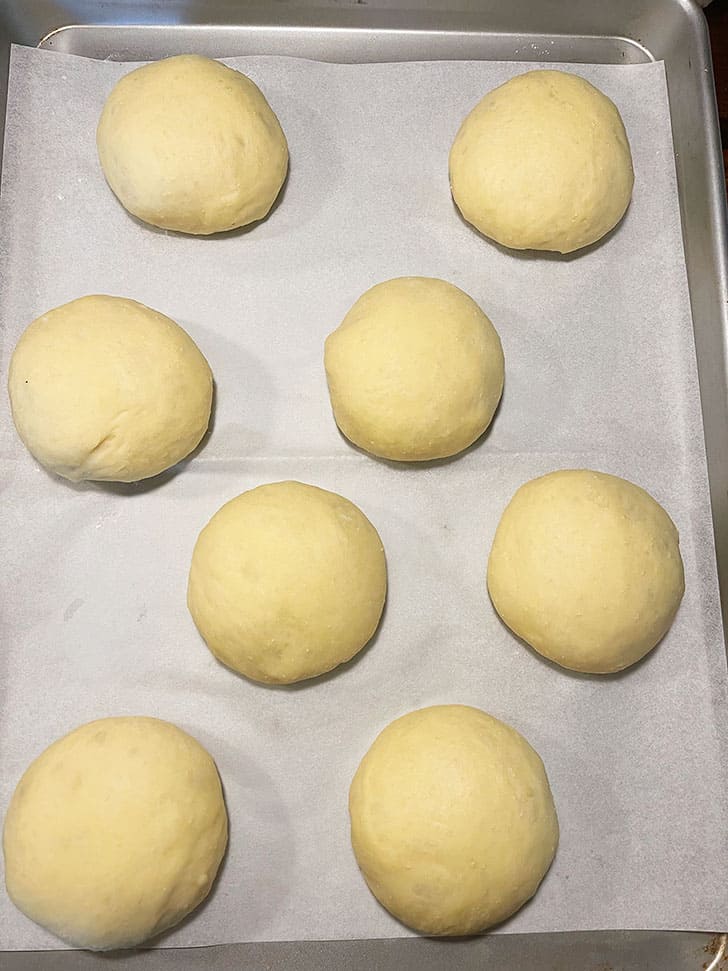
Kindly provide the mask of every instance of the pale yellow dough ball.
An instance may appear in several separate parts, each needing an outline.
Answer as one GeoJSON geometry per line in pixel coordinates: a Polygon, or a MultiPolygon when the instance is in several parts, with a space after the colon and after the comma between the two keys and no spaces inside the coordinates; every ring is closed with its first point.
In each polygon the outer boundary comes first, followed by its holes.
{"type": "Polygon", "coordinates": [[[19,436],[32,455],[49,470],[70,480],[99,480],[131,482],[157,475],[186,457],[200,443],[209,423],[213,389],[212,374],[205,358],[189,335],[171,319],[131,299],[93,294],[67,303],[46,313],[29,325],[19,340],[10,362],[8,387],[13,417],[19,436]]]}
{"type": "Polygon", "coordinates": [[[507,247],[569,253],[599,240],[620,221],[630,202],[634,179],[631,152],[621,117],[613,102],[586,80],[573,74],[552,70],[538,70],[520,74],[486,94],[464,120],[452,145],[449,162],[452,195],[464,218],[485,235],[507,247]]]}
{"type": "Polygon", "coordinates": [[[299,482],[289,481],[263,485],[240,495],[223,506],[200,533],[193,554],[188,586],[188,605],[195,624],[213,654],[227,666],[253,680],[273,684],[290,683],[322,674],[350,659],[370,640],[378,625],[385,600],[387,583],[385,554],[377,531],[355,504],[337,494],[299,482]]]}
{"type": "Polygon", "coordinates": [[[349,799],[352,844],[359,867],[372,893],[398,920],[425,935],[458,936],[478,933],[510,916],[534,895],[554,857],[560,831],[546,772],[537,753],[517,731],[479,709],[458,705],[443,705],[414,711],[394,721],[380,733],[363,759],[351,784],[349,799]]]}
{"type": "Polygon", "coordinates": [[[15,905],[29,917],[74,947],[101,950],[135,947],[178,923],[207,897],[227,845],[227,816],[220,782],[213,759],[195,739],[168,722],[146,717],[118,717],[89,722],[56,741],[31,763],[15,789],[5,819],[3,838],[6,888],[15,905]]]}
{"type": "Polygon", "coordinates": [[[102,170],[112,190],[127,210],[150,225],[191,234],[209,234],[241,227],[267,215],[285,179],[288,163],[287,141],[276,116],[256,84],[243,74],[209,58],[196,55],[179,55],[154,62],[129,72],[115,85],[103,108],[97,131],[97,147],[102,170]]]}
{"type": "Polygon", "coordinates": [[[638,661],[661,641],[674,619],[684,591],[684,576],[677,529],[664,509],[644,490],[622,478],[589,470],[564,470],[551,473],[526,483],[517,491],[500,518],[489,559],[487,581],[493,605],[510,629],[544,656],[568,669],[599,674],[619,671],[638,661]]]}
{"type": "Polygon", "coordinates": [[[333,412],[338,427],[351,442],[372,454],[397,461],[424,461],[452,456],[470,446],[488,427],[500,400],[504,381],[504,359],[500,339],[493,325],[474,300],[457,287],[441,279],[424,277],[402,277],[383,282],[366,291],[355,303],[339,326],[325,342],[325,367],[333,412]]]}

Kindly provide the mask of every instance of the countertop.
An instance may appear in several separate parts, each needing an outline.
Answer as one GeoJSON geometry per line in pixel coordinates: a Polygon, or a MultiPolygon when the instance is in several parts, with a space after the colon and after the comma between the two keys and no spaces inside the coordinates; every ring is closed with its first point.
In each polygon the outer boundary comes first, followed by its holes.
{"type": "Polygon", "coordinates": [[[726,173],[726,184],[728,189],[728,0],[715,0],[706,10],[706,15],[709,27],[717,97],[723,150],[724,169],[726,173]]]}

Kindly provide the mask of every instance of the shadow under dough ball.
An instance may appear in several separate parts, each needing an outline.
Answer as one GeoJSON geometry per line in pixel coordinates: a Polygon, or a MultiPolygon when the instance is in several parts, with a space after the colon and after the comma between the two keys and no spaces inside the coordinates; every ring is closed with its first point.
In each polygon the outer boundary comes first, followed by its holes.
{"type": "Polygon", "coordinates": [[[338,328],[326,338],[324,361],[332,408],[338,427],[351,442],[374,455],[396,461],[424,461],[448,457],[464,450],[480,437],[491,422],[501,396],[504,380],[504,359],[500,339],[490,320],[471,297],[452,284],[438,278],[406,277],[384,281],[365,292],[351,308],[338,328]]]}
{"type": "Polygon", "coordinates": [[[187,456],[200,442],[208,427],[212,402],[213,382],[209,365],[191,337],[170,318],[135,301],[107,295],[88,295],[53,309],[32,322],[19,339],[10,362],[8,388],[14,422],[20,438],[34,457],[47,469],[67,479],[133,482],[159,474],[187,456]]]}
{"type": "Polygon", "coordinates": [[[238,228],[266,217],[282,186],[288,168],[288,146],[277,118],[258,86],[247,76],[211,59],[197,55],[179,55],[150,63],[125,75],[113,88],[103,108],[97,131],[98,156],[107,182],[124,207],[139,219],[161,228],[191,234],[204,235],[238,228]]]}
{"type": "Polygon", "coordinates": [[[684,593],[684,575],[677,528],[660,504],[641,488],[617,476],[589,470],[561,470],[532,480],[519,488],[504,511],[496,531],[488,563],[487,582],[492,603],[507,626],[542,655],[570,670],[596,674],[614,673],[637,662],[660,642],[672,623],[684,593]]]}
{"type": "Polygon", "coordinates": [[[239,495],[219,509],[198,537],[193,553],[188,586],[188,606],[196,626],[212,653],[230,668],[257,682],[284,684],[318,676],[351,659],[369,641],[378,626],[386,596],[387,579],[384,549],[376,529],[355,505],[340,495],[299,482],[289,481],[263,485],[239,495]]]}
{"type": "Polygon", "coordinates": [[[425,935],[461,936],[478,933],[510,916],[534,895],[553,859],[559,838],[558,821],[546,773],[538,754],[516,730],[478,709],[458,704],[420,708],[394,721],[380,733],[358,767],[349,792],[352,846],[359,866],[372,893],[398,920],[425,935]]]}
{"type": "Polygon", "coordinates": [[[168,722],[146,717],[116,717],[89,722],[56,741],[31,763],[16,787],[6,815],[3,837],[6,885],[12,902],[27,916],[73,946],[97,951],[136,947],[179,922],[206,899],[227,846],[228,822],[220,780],[213,759],[195,739],[168,722]]]}
{"type": "Polygon", "coordinates": [[[464,120],[452,145],[449,161],[452,196],[464,218],[486,236],[509,248],[570,252],[595,243],[618,224],[630,203],[634,179],[631,152],[621,116],[613,102],[582,77],[561,71],[541,70],[520,74],[485,95],[464,120]]]}

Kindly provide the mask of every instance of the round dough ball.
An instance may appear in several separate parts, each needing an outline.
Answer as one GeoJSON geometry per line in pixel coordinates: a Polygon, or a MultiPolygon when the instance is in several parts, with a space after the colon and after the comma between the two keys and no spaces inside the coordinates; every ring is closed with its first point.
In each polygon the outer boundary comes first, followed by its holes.
{"type": "Polygon", "coordinates": [[[97,150],[106,181],[125,208],[143,221],[162,228],[192,234],[209,234],[241,227],[266,216],[284,183],[288,165],[288,147],[280,123],[260,90],[248,77],[214,60],[196,55],[181,55],[160,60],[129,72],[115,86],[104,105],[97,131],[97,150]]]}
{"type": "Polygon", "coordinates": [[[598,674],[619,671],[638,661],[660,641],[673,621],[684,591],[684,576],[677,529],[666,512],[646,491],[619,477],[588,470],[568,470],[549,473],[520,487],[504,512],[498,526],[489,559],[487,581],[492,603],[510,629],[544,656],[569,669],[598,674]]]}
{"type": "Polygon", "coordinates": [[[208,895],[227,845],[227,817],[220,781],[213,760],[197,741],[167,721],[144,717],[105,718],[83,725],[52,744],[29,766],[14,791],[5,820],[3,842],[7,891],[16,906],[30,918],[75,947],[102,950],[134,947],[178,923],[208,895]]]}
{"type": "Polygon", "coordinates": [[[449,936],[472,935],[506,919],[532,897],[553,860],[558,841],[558,822],[548,781],[540,757],[516,730],[474,707],[446,705],[420,709],[397,719],[381,732],[363,759],[352,781],[349,798],[352,843],[357,862],[372,893],[399,920],[423,934],[449,936]]]}
{"type": "Polygon", "coordinates": [[[101,295],[79,298],[44,314],[28,326],[16,346],[10,363],[8,387],[13,417],[19,436],[32,455],[46,468],[70,480],[99,480],[133,482],[159,474],[188,455],[199,443],[208,427],[212,400],[213,379],[206,360],[190,336],[170,318],[130,299],[101,295]]]}
{"type": "Polygon", "coordinates": [[[349,660],[370,640],[378,625],[385,601],[387,581],[384,550],[376,529],[353,503],[337,494],[298,482],[288,481],[263,485],[246,492],[225,504],[202,530],[194,548],[188,586],[188,606],[196,626],[213,654],[227,666],[255,681],[274,684],[290,683],[320,675],[349,660]]]}
{"type": "Polygon", "coordinates": [[[568,253],[598,241],[620,221],[630,202],[634,178],[630,148],[620,114],[612,101],[581,77],[560,71],[542,70],[520,74],[487,94],[472,110],[461,125],[450,152],[450,179],[453,198],[465,219],[485,235],[507,247],[568,253]]]}
{"type": "Polygon", "coordinates": [[[402,461],[421,461],[447,457],[462,451],[480,437],[490,423],[502,394],[504,378],[504,359],[500,339],[489,319],[469,296],[445,280],[423,277],[401,277],[381,283],[364,292],[325,343],[325,366],[334,418],[342,433],[357,446],[379,457],[402,461]]]}

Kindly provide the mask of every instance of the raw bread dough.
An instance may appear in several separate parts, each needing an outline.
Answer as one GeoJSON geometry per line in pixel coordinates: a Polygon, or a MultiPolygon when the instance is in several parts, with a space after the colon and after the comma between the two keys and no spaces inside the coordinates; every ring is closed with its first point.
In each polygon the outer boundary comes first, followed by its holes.
{"type": "Polygon", "coordinates": [[[116,84],[104,106],[97,130],[97,147],[102,169],[111,189],[129,212],[154,226],[194,234],[208,234],[237,228],[263,218],[269,211],[286,177],[289,149],[278,119],[258,87],[248,77],[214,60],[196,55],[181,55],[160,60],[129,72],[116,84]]]}
{"type": "Polygon", "coordinates": [[[352,782],[349,799],[352,844],[357,861],[372,894],[399,920],[423,934],[457,936],[477,933],[513,914],[534,894],[553,859],[558,841],[558,820],[541,758],[517,731],[474,707],[446,704],[414,711],[394,721],[379,735],[360,764],[352,782]]]}
{"type": "Polygon", "coordinates": [[[386,562],[378,532],[355,505],[339,495],[303,483],[290,481],[259,486],[226,503],[202,530],[193,553],[188,589],[188,606],[197,627],[212,653],[227,666],[255,681],[280,684],[315,677],[350,659],[370,640],[378,625],[386,595],[386,562]]]}
{"type": "Polygon", "coordinates": [[[184,458],[198,445],[208,426],[212,399],[212,377],[207,361],[187,333],[168,317],[130,299],[94,294],[75,300],[38,317],[22,334],[11,359],[8,385],[13,418],[20,438],[36,459],[48,469],[70,480],[104,480],[130,482],[156,475],[184,458]]]}
{"type": "Polygon", "coordinates": [[[603,673],[616,672],[638,661],[660,641],[673,621],[684,591],[684,577],[677,530],[667,513],[647,492],[620,477],[587,470],[565,470],[551,473],[526,483],[517,491],[500,519],[490,555],[487,582],[492,602],[506,625],[540,653],[563,666],[580,672],[603,673]]]}
{"type": "Polygon", "coordinates": [[[485,235],[510,248],[571,252],[599,240],[620,221],[630,201],[634,179],[630,148],[620,114],[612,101],[581,77],[560,71],[538,70],[519,75],[488,93],[472,110],[461,125],[450,152],[450,179],[453,198],[465,219],[485,235]]]}
{"type": "Polygon", "coordinates": [[[227,845],[227,817],[220,781],[213,760],[195,739],[168,722],[146,717],[105,718],[82,726],[53,743],[29,766],[14,791],[5,820],[3,840],[6,886],[13,903],[30,918],[75,947],[103,950],[134,947],[179,922],[208,895],[227,845]]]}
{"type": "Polygon", "coordinates": [[[500,399],[504,380],[504,358],[499,336],[487,316],[467,294],[445,280],[423,277],[402,277],[381,283],[364,292],[325,343],[325,366],[334,418],[343,434],[356,445],[377,456],[402,461],[422,461],[454,455],[472,444],[488,427],[500,399]]]}

